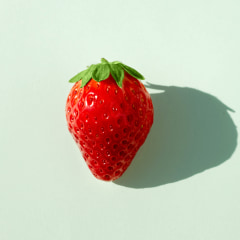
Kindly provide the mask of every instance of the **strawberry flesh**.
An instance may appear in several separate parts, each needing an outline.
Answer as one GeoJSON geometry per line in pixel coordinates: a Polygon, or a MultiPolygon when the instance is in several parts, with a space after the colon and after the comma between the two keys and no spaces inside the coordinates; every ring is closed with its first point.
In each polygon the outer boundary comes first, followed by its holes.
{"type": "Polygon", "coordinates": [[[137,152],[144,142],[150,130],[153,123],[153,106],[151,98],[149,94],[142,83],[127,73],[125,73],[122,88],[119,87],[111,75],[104,81],[98,82],[92,79],[81,89],[81,81],[76,82],[72,88],[68,96],[66,106],[66,116],[69,130],[81,151],[84,159],[94,176],[99,179],[107,181],[112,181],[120,177],[126,170],[132,161],[137,152]]]}

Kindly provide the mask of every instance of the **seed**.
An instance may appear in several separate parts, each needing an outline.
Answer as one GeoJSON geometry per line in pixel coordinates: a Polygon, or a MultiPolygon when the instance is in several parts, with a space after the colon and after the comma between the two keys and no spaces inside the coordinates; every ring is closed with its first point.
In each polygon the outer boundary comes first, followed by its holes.
{"type": "Polygon", "coordinates": [[[120,118],[117,120],[118,125],[119,124],[120,125],[122,121],[120,118]]]}
{"type": "Polygon", "coordinates": [[[94,102],[94,95],[93,94],[89,94],[87,98],[87,104],[90,106],[92,106],[94,102]]]}
{"type": "Polygon", "coordinates": [[[104,178],[105,180],[109,180],[110,178],[110,176],[109,175],[105,175],[104,178]]]}
{"type": "Polygon", "coordinates": [[[133,115],[128,115],[127,118],[127,120],[129,123],[132,122],[133,118],[133,115]]]}
{"type": "Polygon", "coordinates": [[[77,117],[78,115],[78,111],[76,109],[74,112],[74,116],[77,117]]]}
{"type": "Polygon", "coordinates": [[[119,167],[123,166],[122,165],[122,162],[118,162],[117,165],[119,167]]]}
{"type": "Polygon", "coordinates": [[[104,113],[103,115],[105,119],[108,119],[109,117],[107,113],[104,113]]]}
{"type": "Polygon", "coordinates": [[[121,173],[120,172],[118,169],[115,173],[115,176],[117,176],[121,173]]]}
{"type": "Polygon", "coordinates": [[[109,166],[108,169],[110,171],[114,170],[113,169],[113,167],[109,166]]]}
{"type": "Polygon", "coordinates": [[[122,150],[119,154],[121,157],[125,155],[125,152],[123,151],[122,150]]]}

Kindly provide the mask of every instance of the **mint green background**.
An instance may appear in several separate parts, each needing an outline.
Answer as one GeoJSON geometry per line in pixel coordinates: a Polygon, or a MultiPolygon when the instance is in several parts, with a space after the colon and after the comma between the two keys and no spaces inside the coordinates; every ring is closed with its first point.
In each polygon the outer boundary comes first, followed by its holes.
{"type": "Polygon", "coordinates": [[[0,64],[1,68],[0,111],[0,240],[75,240],[79,239],[94,240],[110,239],[191,240],[233,240],[240,239],[240,173],[240,150],[237,144],[240,115],[240,80],[240,2],[236,0],[165,1],[151,0],[146,1],[108,0],[94,1],[52,0],[35,1],[1,0],[0,5],[0,64]],[[97,63],[103,56],[110,61],[119,60],[139,70],[146,78],[145,84],[149,83],[159,85],[149,89],[154,102],[155,112],[155,122],[149,137],[125,175],[115,183],[107,183],[96,180],[90,173],[85,164],[76,145],[67,130],[64,111],[66,98],[71,86],[67,80],[91,63],[97,63]],[[226,106],[230,108],[235,111],[226,110],[226,106]]]}

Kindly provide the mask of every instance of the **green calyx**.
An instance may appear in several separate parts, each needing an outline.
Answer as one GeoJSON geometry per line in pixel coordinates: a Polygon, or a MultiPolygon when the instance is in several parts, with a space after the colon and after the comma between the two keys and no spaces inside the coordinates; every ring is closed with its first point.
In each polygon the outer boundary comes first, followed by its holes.
{"type": "Polygon", "coordinates": [[[69,80],[70,83],[74,83],[79,81],[82,80],[81,88],[85,86],[92,78],[96,81],[99,82],[104,80],[108,78],[110,74],[111,74],[114,79],[119,87],[122,87],[122,85],[124,77],[124,71],[125,71],[132,76],[137,79],[144,80],[144,78],[139,72],[132,68],[120,62],[116,61],[112,62],[108,62],[106,59],[102,58],[101,63],[97,64],[93,64],[85,70],[79,73],[69,80]]]}

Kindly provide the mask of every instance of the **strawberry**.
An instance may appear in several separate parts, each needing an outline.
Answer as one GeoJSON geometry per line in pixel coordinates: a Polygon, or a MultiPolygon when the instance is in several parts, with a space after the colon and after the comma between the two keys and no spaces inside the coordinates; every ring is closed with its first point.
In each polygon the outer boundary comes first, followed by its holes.
{"type": "Polygon", "coordinates": [[[126,170],[132,161],[137,152],[144,142],[148,134],[153,123],[153,106],[151,98],[144,86],[138,79],[145,79],[142,75],[134,69],[124,64],[117,61],[109,63],[106,59],[102,59],[101,63],[92,65],[69,80],[70,83],[75,83],[68,96],[66,104],[66,117],[69,130],[82,153],[83,157],[92,173],[96,178],[107,181],[112,181],[120,177],[126,170]]]}

